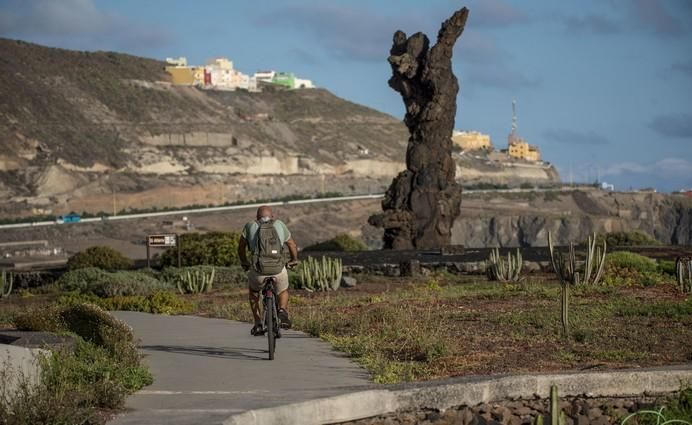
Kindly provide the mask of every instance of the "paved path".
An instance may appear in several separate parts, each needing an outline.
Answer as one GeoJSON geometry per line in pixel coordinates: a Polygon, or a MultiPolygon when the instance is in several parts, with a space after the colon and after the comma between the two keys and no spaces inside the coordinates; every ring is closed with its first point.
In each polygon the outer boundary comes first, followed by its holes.
{"type": "Polygon", "coordinates": [[[140,391],[128,399],[126,407],[128,411],[108,423],[113,425],[146,424],[220,424],[232,414],[255,408],[268,407],[310,399],[335,395],[371,386],[366,372],[323,342],[296,331],[284,331],[284,337],[278,340],[275,360],[267,361],[267,341],[265,337],[252,337],[249,333],[250,325],[233,321],[185,316],[165,316],[131,312],[116,312],[115,316],[129,324],[140,339],[140,347],[154,376],[154,384],[140,391]]]}

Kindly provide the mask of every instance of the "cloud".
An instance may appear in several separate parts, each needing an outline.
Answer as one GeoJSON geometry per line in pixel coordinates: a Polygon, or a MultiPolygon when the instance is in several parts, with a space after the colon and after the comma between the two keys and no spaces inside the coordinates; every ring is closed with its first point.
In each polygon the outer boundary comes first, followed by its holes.
{"type": "Polygon", "coordinates": [[[649,126],[652,129],[660,135],[664,137],[686,139],[692,139],[692,115],[688,114],[673,114],[671,115],[659,115],[652,120],[649,126]]]}
{"type": "Polygon", "coordinates": [[[469,27],[504,27],[528,23],[530,19],[523,11],[504,1],[498,0],[483,0],[481,1],[469,3],[470,14],[469,23],[469,27]]]}
{"type": "Polygon", "coordinates": [[[658,36],[667,37],[677,37],[685,34],[687,30],[679,18],[671,14],[667,6],[673,3],[660,0],[631,0],[627,2],[629,9],[629,15],[636,22],[637,26],[645,29],[658,36]]]}
{"type": "Polygon", "coordinates": [[[8,0],[0,9],[0,35],[10,37],[21,38],[38,42],[58,44],[62,47],[85,48],[119,48],[140,50],[144,48],[159,47],[168,44],[172,37],[169,31],[155,26],[137,24],[122,16],[101,9],[91,0],[64,0],[60,1],[46,0],[8,0]]]}
{"type": "Polygon", "coordinates": [[[672,64],[669,70],[672,73],[682,74],[684,76],[688,77],[692,77],[692,61],[684,63],[680,63],[680,62],[672,64]]]}
{"type": "Polygon", "coordinates": [[[604,145],[609,144],[608,139],[603,136],[598,134],[593,131],[578,131],[566,129],[549,129],[543,132],[543,136],[547,139],[559,143],[575,145],[604,145]]]}
{"type": "Polygon", "coordinates": [[[271,27],[282,26],[305,32],[316,39],[330,54],[346,59],[365,61],[384,61],[391,46],[392,35],[396,29],[389,19],[357,6],[333,3],[315,3],[311,4],[292,4],[261,15],[255,19],[255,23],[264,27],[271,27]]]}
{"type": "Polygon", "coordinates": [[[596,15],[588,15],[581,17],[577,17],[571,16],[564,19],[565,30],[570,33],[588,33],[604,35],[619,33],[621,30],[620,26],[614,21],[608,18],[596,15]]]}
{"type": "Polygon", "coordinates": [[[531,88],[540,86],[541,82],[539,79],[530,78],[517,71],[513,71],[501,63],[497,64],[471,65],[466,67],[467,71],[461,74],[460,79],[467,84],[478,84],[483,86],[512,91],[524,88],[531,88]]]}
{"type": "Polygon", "coordinates": [[[661,176],[666,178],[683,177],[689,178],[692,174],[692,162],[688,160],[679,158],[665,158],[655,162],[642,164],[641,163],[627,162],[617,163],[609,165],[605,170],[604,175],[609,176],[613,176],[627,174],[649,174],[661,176]]]}

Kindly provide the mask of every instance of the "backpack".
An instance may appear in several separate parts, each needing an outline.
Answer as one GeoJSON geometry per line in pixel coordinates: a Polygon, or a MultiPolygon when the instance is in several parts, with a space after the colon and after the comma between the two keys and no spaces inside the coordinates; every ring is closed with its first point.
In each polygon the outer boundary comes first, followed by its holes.
{"type": "Polygon", "coordinates": [[[280,239],[273,220],[266,222],[258,222],[259,227],[256,236],[256,246],[252,256],[252,266],[254,271],[260,275],[277,275],[283,270],[284,266],[283,245],[280,239]]]}

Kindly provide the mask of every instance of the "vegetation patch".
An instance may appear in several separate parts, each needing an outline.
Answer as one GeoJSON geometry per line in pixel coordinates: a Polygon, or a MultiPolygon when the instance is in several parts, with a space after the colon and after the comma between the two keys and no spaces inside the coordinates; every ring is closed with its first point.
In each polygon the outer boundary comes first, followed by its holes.
{"type": "Polygon", "coordinates": [[[364,251],[368,250],[367,246],[361,241],[347,234],[340,234],[329,240],[306,247],[302,250],[307,252],[314,251],[328,251],[349,252],[364,251]]]}
{"type": "Polygon", "coordinates": [[[168,283],[157,279],[147,272],[126,271],[108,272],[101,269],[100,268],[85,268],[69,271],[62,275],[55,284],[63,291],[72,292],[91,293],[101,297],[127,296],[140,295],[147,295],[157,291],[167,290],[171,287],[168,283]]]}
{"type": "MultiPolygon", "coordinates": [[[[580,285],[571,292],[570,338],[563,337],[560,316],[560,284],[554,280],[530,280],[506,284],[485,281],[477,277],[436,274],[425,278],[408,279],[361,275],[357,287],[333,292],[309,292],[292,289],[290,306],[294,327],[325,340],[367,368],[375,381],[385,383],[436,378],[461,375],[556,371],[581,367],[613,368],[650,366],[686,362],[692,355],[687,343],[692,336],[692,312],[687,301],[681,300],[673,285],[641,286],[599,286],[580,285]]],[[[199,301],[197,314],[251,322],[246,292],[239,289],[226,291],[222,301],[209,296],[199,301]]]]}
{"type": "Polygon", "coordinates": [[[146,296],[119,296],[107,298],[102,298],[92,294],[71,293],[60,296],[57,300],[58,304],[68,306],[85,303],[89,303],[97,305],[105,310],[114,311],[133,311],[157,314],[165,314],[169,315],[188,314],[194,311],[194,304],[190,301],[179,296],[171,292],[158,291],[146,296]]]}
{"type": "Polygon", "coordinates": [[[642,232],[638,231],[632,231],[630,232],[610,232],[603,235],[599,235],[598,244],[601,244],[604,239],[609,247],[620,246],[656,246],[661,245],[661,242],[642,232]]]}
{"type": "Polygon", "coordinates": [[[134,342],[134,336],[126,325],[94,305],[79,304],[74,306],[45,308],[31,311],[17,317],[15,323],[18,329],[67,333],[75,336],[78,340],[73,348],[56,350],[49,356],[38,359],[41,366],[41,377],[36,383],[24,376],[17,376],[16,372],[3,368],[0,384],[0,419],[2,423],[22,425],[37,424],[90,424],[103,422],[103,411],[122,407],[126,396],[147,385],[152,384],[152,376],[142,364],[134,342]],[[11,390],[7,385],[11,374],[16,374],[12,378],[19,380],[19,387],[11,390]]]}
{"type": "MultiPolygon", "coordinates": [[[[240,234],[231,232],[211,232],[209,233],[187,233],[180,236],[182,266],[212,265],[213,266],[240,266],[240,261],[237,254],[238,245],[240,238],[240,234]]],[[[160,260],[162,266],[167,267],[178,266],[178,253],[177,248],[169,248],[161,255],[160,260]]]]}
{"type": "Polygon", "coordinates": [[[640,285],[649,286],[673,281],[672,277],[653,259],[634,253],[626,251],[619,251],[607,254],[603,282],[608,285],[640,285]]]}
{"type": "Polygon", "coordinates": [[[133,264],[132,260],[124,256],[115,249],[105,246],[95,246],[89,248],[70,257],[67,263],[68,270],[74,270],[86,268],[99,268],[105,270],[112,271],[130,269],[133,264]]]}

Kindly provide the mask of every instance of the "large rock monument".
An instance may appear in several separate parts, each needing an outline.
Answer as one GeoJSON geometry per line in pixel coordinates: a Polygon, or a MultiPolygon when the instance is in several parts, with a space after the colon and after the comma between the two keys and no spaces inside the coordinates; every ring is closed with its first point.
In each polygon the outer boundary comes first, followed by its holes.
{"type": "Polygon", "coordinates": [[[398,31],[394,34],[393,43],[388,60],[394,72],[388,84],[402,96],[406,109],[404,121],[410,132],[406,157],[407,169],[395,177],[382,202],[383,213],[371,216],[369,222],[373,225],[384,228],[384,247],[392,249],[431,248],[441,247],[450,244],[452,223],[460,215],[461,187],[455,182],[455,164],[451,156],[452,144],[451,138],[456,114],[456,99],[459,87],[457,80],[452,71],[452,54],[454,45],[464,29],[468,14],[468,8],[461,8],[443,23],[439,32],[436,44],[430,49],[428,36],[419,32],[407,38],[404,32],[398,31]]]}

